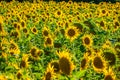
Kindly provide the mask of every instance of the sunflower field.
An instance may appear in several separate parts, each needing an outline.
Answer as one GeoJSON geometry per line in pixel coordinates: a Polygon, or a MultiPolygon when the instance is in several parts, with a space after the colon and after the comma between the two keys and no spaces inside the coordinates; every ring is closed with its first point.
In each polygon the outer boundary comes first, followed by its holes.
{"type": "Polygon", "coordinates": [[[120,2],[111,3],[109,2],[100,2],[99,4],[83,2],[75,2],[69,1],[67,2],[63,1],[59,2],[51,1],[41,1],[39,0],[31,2],[27,1],[21,2],[14,0],[10,2],[1,1],[0,4],[0,80],[120,80],[120,2]]]}

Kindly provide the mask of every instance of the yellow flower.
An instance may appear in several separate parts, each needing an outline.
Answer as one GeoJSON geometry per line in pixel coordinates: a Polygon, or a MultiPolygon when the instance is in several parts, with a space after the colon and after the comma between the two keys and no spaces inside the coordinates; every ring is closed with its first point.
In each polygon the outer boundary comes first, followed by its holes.
{"type": "Polygon", "coordinates": [[[120,43],[118,42],[119,43],[115,43],[114,49],[116,53],[118,58],[120,59],[120,43]]]}
{"type": "Polygon", "coordinates": [[[35,26],[31,28],[32,33],[37,34],[38,32],[37,28],[35,26]]]}
{"type": "Polygon", "coordinates": [[[104,74],[105,76],[104,75],[104,80],[116,80],[116,76],[112,69],[110,67],[109,70],[105,70],[104,74]]]}
{"type": "Polygon", "coordinates": [[[4,75],[0,75],[0,80],[7,80],[7,79],[4,75]]]}
{"type": "Polygon", "coordinates": [[[69,27],[68,27],[65,32],[65,34],[66,38],[70,39],[71,42],[76,39],[79,35],[79,32],[77,28],[73,26],[69,27]]]}
{"type": "Polygon", "coordinates": [[[101,54],[101,50],[96,53],[95,54],[94,56],[93,54],[92,61],[92,65],[95,71],[99,73],[104,72],[102,71],[106,70],[107,66],[107,63],[106,63],[104,58],[103,58],[101,54]]]}
{"type": "Polygon", "coordinates": [[[48,28],[46,27],[45,26],[42,30],[43,37],[45,37],[49,36],[49,32],[50,32],[48,28]]]}
{"type": "Polygon", "coordinates": [[[43,80],[53,80],[55,77],[55,75],[53,67],[52,68],[49,64],[47,68],[47,69],[43,78],[43,80]]]}
{"type": "Polygon", "coordinates": [[[57,53],[59,57],[59,67],[61,72],[67,75],[70,75],[74,69],[75,67],[75,66],[71,60],[71,57],[69,52],[67,51],[64,51],[57,53]]]}
{"type": "Polygon", "coordinates": [[[20,66],[23,68],[27,68],[29,64],[28,59],[29,59],[29,55],[28,54],[24,54],[22,58],[22,60],[20,66]]]}
{"type": "Polygon", "coordinates": [[[17,79],[22,79],[23,73],[22,75],[22,70],[19,70],[16,75],[17,77],[17,79]]]}
{"type": "Polygon", "coordinates": [[[48,64],[52,67],[53,67],[55,73],[58,73],[60,70],[59,66],[59,62],[54,60],[55,61],[52,61],[48,64]]]}
{"type": "Polygon", "coordinates": [[[87,68],[89,64],[89,59],[87,54],[84,54],[84,56],[82,60],[81,61],[80,70],[87,69],[87,68]]]}
{"type": "Polygon", "coordinates": [[[52,47],[53,45],[53,40],[51,36],[49,36],[45,38],[44,46],[46,47],[49,46],[47,47],[52,47]]]}
{"type": "Polygon", "coordinates": [[[89,46],[90,48],[93,44],[93,42],[92,35],[85,34],[82,38],[83,45],[88,48],[89,46]]]}
{"type": "Polygon", "coordinates": [[[109,66],[114,66],[116,63],[116,55],[114,51],[109,49],[107,49],[103,51],[103,56],[107,62],[108,62],[109,66]]]}
{"type": "Polygon", "coordinates": [[[30,51],[30,53],[31,57],[35,60],[38,60],[40,55],[42,52],[42,50],[39,50],[37,47],[33,46],[30,51]]]}

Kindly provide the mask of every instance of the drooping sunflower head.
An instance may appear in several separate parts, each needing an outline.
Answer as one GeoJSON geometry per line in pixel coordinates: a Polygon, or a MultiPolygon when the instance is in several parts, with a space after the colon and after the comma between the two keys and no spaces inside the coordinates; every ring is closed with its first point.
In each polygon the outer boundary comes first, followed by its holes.
{"type": "Polygon", "coordinates": [[[104,73],[105,77],[104,75],[104,80],[116,80],[116,76],[113,70],[111,69],[113,68],[109,68],[107,71],[106,69],[104,73]]]}
{"type": "Polygon", "coordinates": [[[86,47],[88,47],[92,46],[93,42],[92,37],[91,35],[84,35],[82,38],[83,45],[86,47]]]}
{"type": "Polygon", "coordinates": [[[94,57],[93,55],[92,63],[94,70],[99,73],[104,71],[105,70],[107,66],[106,67],[106,63],[104,59],[101,54],[101,50],[100,52],[95,53],[94,57]]]}
{"type": "Polygon", "coordinates": [[[70,75],[75,67],[72,61],[71,62],[71,57],[69,52],[67,51],[63,51],[58,53],[57,53],[59,57],[59,67],[61,72],[67,75],[70,75]]]}
{"type": "Polygon", "coordinates": [[[73,26],[72,27],[68,27],[65,32],[65,34],[66,38],[70,39],[71,42],[79,36],[79,32],[77,28],[73,26]]]}
{"type": "Polygon", "coordinates": [[[105,59],[108,63],[110,66],[114,66],[116,62],[116,56],[114,52],[110,50],[105,50],[104,52],[103,50],[103,55],[105,59]]]}
{"type": "Polygon", "coordinates": [[[43,78],[43,80],[53,80],[54,77],[55,79],[55,75],[53,67],[52,68],[49,64],[47,68],[47,69],[43,78]]]}

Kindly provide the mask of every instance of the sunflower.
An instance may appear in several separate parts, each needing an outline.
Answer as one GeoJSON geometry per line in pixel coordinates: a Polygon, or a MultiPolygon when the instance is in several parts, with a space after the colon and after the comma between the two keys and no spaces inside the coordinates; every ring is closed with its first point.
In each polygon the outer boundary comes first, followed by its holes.
{"type": "Polygon", "coordinates": [[[42,30],[42,33],[43,37],[48,37],[49,36],[49,32],[50,32],[48,28],[46,27],[45,26],[42,30]]]}
{"type": "Polygon", "coordinates": [[[103,49],[110,48],[112,44],[111,43],[109,40],[106,40],[104,44],[102,46],[103,49]]]}
{"type": "Polygon", "coordinates": [[[17,77],[17,79],[22,79],[23,73],[22,75],[22,70],[19,70],[16,75],[17,77]]]}
{"type": "Polygon", "coordinates": [[[69,27],[68,27],[65,32],[65,34],[66,38],[70,39],[71,42],[79,36],[79,32],[77,28],[73,26],[69,27]]]}
{"type": "Polygon", "coordinates": [[[49,46],[47,47],[52,47],[53,45],[53,40],[51,36],[45,38],[44,46],[46,47],[49,46]]]}
{"type": "Polygon", "coordinates": [[[12,40],[11,39],[9,48],[11,51],[11,49],[15,50],[19,48],[18,47],[17,43],[16,43],[12,40]]]}
{"type": "Polygon", "coordinates": [[[104,30],[108,30],[107,29],[106,23],[107,24],[105,20],[103,18],[99,23],[100,27],[104,30]]]}
{"type": "Polygon", "coordinates": [[[57,61],[52,61],[49,63],[51,67],[53,67],[55,73],[58,73],[60,70],[59,66],[59,62],[57,61]]]}
{"type": "Polygon", "coordinates": [[[46,70],[45,74],[43,78],[43,80],[53,80],[54,77],[55,79],[55,75],[53,67],[52,67],[49,65],[48,64],[47,71],[46,70]]]}
{"type": "Polygon", "coordinates": [[[110,50],[104,50],[103,52],[103,56],[110,66],[111,66],[115,65],[116,61],[116,56],[114,51],[110,50]]]}
{"type": "Polygon", "coordinates": [[[102,8],[101,10],[100,8],[100,16],[102,17],[107,15],[108,11],[106,8],[102,8]]]}
{"type": "Polygon", "coordinates": [[[28,59],[29,59],[29,55],[28,54],[24,54],[22,58],[22,60],[20,64],[20,67],[23,68],[27,68],[29,64],[28,59]]]}
{"type": "Polygon", "coordinates": [[[23,28],[22,32],[23,31],[24,34],[25,32],[26,36],[29,32],[28,28],[23,28]]]}
{"type": "Polygon", "coordinates": [[[24,20],[20,20],[22,21],[20,23],[22,28],[25,28],[26,26],[26,24],[24,20]]]}
{"type": "Polygon", "coordinates": [[[119,29],[120,24],[118,20],[114,20],[113,23],[113,31],[115,31],[119,29]]]}
{"type": "Polygon", "coordinates": [[[104,72],[105,76],[104,75],[104,80],[116,80],[116,76],[112,69],[110,67],[109,70],[108,70],[104,72]]]}
{"type": "Polygon", "coordinates": [[[0,75],[0,80],[6,80],[8,79],[4,76],[6,75],[0,75]]]}
{"type": "Polygon", "coordinates": [[[82,38],[83,45],[86,47],[91,47],[93,43],[93,40],[91,35],[86,34],[86,36],[85,34],[82,38]]]}
{"type": "Polygon", "coordinates": [[[117,55],[120,60],[120,43],[116,43],[114,48],[117,55]]]}
{"type": "Polygon", "coordinates": [[[100,51],[96,53],[95,54],[92,59],[92,64],[95,71],[99,73],[103,72],[105,69],[106,71],[107,65],[104,59],[101,55],[101,51],[100,51]]]}
{"type": "Polygon", "coordinates": [[[37,28],[35,26],[31,28],[32,33],[37,34],[38,32],[37,28]]]}
{"type": "Polygon", "coordinates": [[[62,11],[63,10],[56,10],[55,15],[56,18],[61,18],[63,14],[62,11]]]}
{"type": "Polygon", "coordinates": [[[59,52],[57,53],[59,57],[59,67],[61,72],[67,75],[70,75],[74,69],[75,67],[71,60],[71,57],[69,52],[67,51],[61,51],[63,52],[59,52]]]}
{"type": "Polygon", "coordinates": [[[38,60],[39,58],[39,56],[42,52],[42,50],[39,50],[37,47],[33,46],[30,51],[31,56],[34,60],[38,60]]]}
{"type": "Polygon", "coordinates": [[[17,30],[13,30],[10,32],[10,36],[16,38],[14,39],[19,39],[21,36],[19,31],[17,30]]]}
{"type": "Polygon", "coordinates": [[[84,56],[82,60],[81,61],[80,70],[87,69],[89,62],[88,54],[84,54],[84,56]]]}

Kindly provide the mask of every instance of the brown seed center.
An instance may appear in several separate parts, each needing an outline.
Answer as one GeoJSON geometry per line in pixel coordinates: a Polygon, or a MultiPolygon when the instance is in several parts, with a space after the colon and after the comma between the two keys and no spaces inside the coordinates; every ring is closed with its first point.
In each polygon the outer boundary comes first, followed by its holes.
{"type": "Polygon", "coordinates": [[[69,29],[68,31],[68,35],[71,37],[73,37],[75,35],[75,31],[73,29],[69,29]]]}

